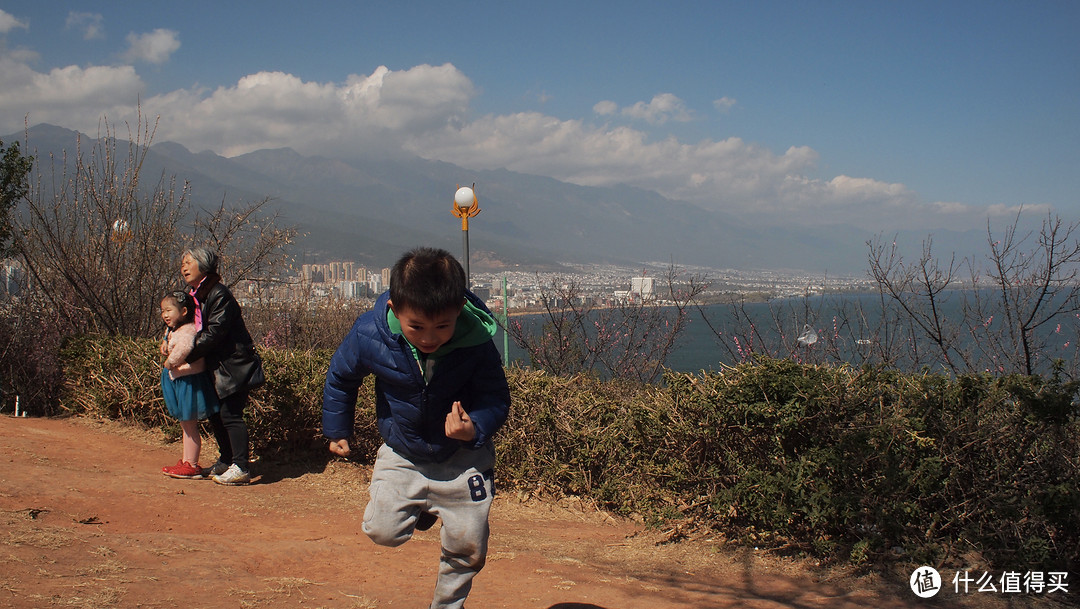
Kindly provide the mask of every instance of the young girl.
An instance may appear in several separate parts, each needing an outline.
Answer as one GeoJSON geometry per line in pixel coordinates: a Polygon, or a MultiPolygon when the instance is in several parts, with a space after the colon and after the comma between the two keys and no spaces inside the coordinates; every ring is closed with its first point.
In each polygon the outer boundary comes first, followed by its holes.
{"type": "Polygon", "coordinates": [[[190,295],[181,291],[175,291],[163,298],[160,304],[162,318],[167,327],[166,335],[167,355],[161,375],[162,389],[168,412],[179,420],[183,434],[183,455],[176,465],[163,467],[163,474],[174,478],[201,479],[204,475],[198,463],[201,449],[201,440],[198,421],[218,411],[219,406],[211,379],[205,371],[205,362],[201,359],[189,364],[184,361],[192,349],[197,330],[194,322],[196,305],[190,295]]]}

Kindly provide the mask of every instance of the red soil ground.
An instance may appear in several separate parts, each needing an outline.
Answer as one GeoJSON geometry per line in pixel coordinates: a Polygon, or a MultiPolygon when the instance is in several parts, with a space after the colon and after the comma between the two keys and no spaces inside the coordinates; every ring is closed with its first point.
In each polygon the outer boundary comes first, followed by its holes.
{"type": "MultiPolygon", "coordinates": [[[[164,444],[159,433],[91,419],[12,418],[0,415],[0,607],[247,608],[427,608],[439,555],[438,525],[395,550],[374,545],[359,530],[369,468],[338,460],[323,467],[258,464],[258,482],[246,487],[224,487],[209,481],[174,480],[160,475],[160,467],[177,461],[179,444],[164,444]]],[[[857,576],[751,550],[732,550],[708,538],[664,544],[665,534],[579,506],[520,500],[504,493],[495,502],[489,563],[475,581],[470,608],[555,609],[755,608],[760,609],[959,607],[980,605],[1007,606],[986,595],[921,600],[912,595],[903,576],[857,576]]],[[[211,458],[217,454],[209,440],[203,450],[211,458]]],[[[1028,604],[1030,599],[1013,599],[1009,606],[1028,604]]]]}

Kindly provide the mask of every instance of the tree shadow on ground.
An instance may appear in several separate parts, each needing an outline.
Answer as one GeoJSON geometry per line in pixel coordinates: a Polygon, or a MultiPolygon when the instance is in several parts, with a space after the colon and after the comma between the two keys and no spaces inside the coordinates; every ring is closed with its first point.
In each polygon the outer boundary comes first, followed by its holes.
{"type": "MultiPolygon", "coordinates": [[[[803,573],[785,571],[758,562],[752,549],[741,548],[734,551],[730,571],[708,578],[667,569],[636,570],[622,574],[643,583],[641,597],[655,596],[656,605],[700,609],[766,604],[787,609],[817,609],[826,606],[837,609],[861,609],[867,606],[874,606],[880,609],[908,609],[920,606],[908,588],[906,578],[896,582],[887,581],[893,576],[883,574],[886,581],[868,587],[866,582],[855,579],[834,580],[823,570],[808,568],[803,573]]],[[[586,603],[564,602],[553,605],[548,609],[613,609],[586,603]]],[[[602,560],[590,563],[601,570],[619,569],[620,563],[608,564],[602,560]]],[[[938,607],[953,609],[960,607],[960,603],[939,599],[938,607]]]]}

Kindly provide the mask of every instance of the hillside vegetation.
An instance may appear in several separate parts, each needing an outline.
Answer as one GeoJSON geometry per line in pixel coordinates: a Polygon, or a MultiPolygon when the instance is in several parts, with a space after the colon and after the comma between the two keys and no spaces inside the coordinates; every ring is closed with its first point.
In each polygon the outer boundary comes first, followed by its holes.
{"type": "MultiPolygon", "coordinates": [[[[718,373],[666,374],[662,385],[599,380],[586,374],[562,377],[519,367],[507,370],[514,400],[509,421],[498,438],[499,488],[545,497],[576,496],[595,502],[599,508],[670,528],[673,539],[705,530],[736,542],[871,567],[888,561],[943,564],[964,561],[1005,568],[1076,569],[1080,550],[1080,432],[1075,383],[1064,383],[1058,376],[905,374],[882,369],[806,365],[783,359],[759,358],[718,373]]],[[[158,383],[160,364],[155,340],[86,336],[68,341],[63,351],[65,386],[63,408],[72,413],[103,416],[161,428],[168,437],[179,437],[179,429],[166,415],[158,383]]],[[[268,384],[254,393],[249,418],[254,448],[266,467],[280,459],[329,459],[325,441],[320,437],[322,386],[331,351],[262,349],[268,384]]],[[[357,451],[371,462],[380,440],[375,426],[372,388],[363,387],[357,410],[357,451]]]]}

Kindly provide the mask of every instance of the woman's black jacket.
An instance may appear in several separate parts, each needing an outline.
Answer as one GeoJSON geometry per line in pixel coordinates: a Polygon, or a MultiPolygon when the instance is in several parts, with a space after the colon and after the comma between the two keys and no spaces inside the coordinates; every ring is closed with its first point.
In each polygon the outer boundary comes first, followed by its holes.
{"type": "Polygon", "coordinates": [[[201,285],[196,297],[201,305],[203,327],[196,336],[193,349],[187,358],[188,363],[205,357],[208,372],[212,371],[216,393],[220,399],[260,386],[265,382],[261,359],[256,352],[251,338],[242,317],[240,306],[229,290],[218,281],[213,281],[208,290],[201,285]]]}

